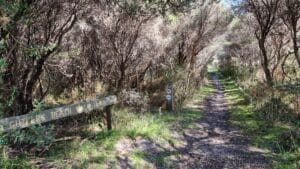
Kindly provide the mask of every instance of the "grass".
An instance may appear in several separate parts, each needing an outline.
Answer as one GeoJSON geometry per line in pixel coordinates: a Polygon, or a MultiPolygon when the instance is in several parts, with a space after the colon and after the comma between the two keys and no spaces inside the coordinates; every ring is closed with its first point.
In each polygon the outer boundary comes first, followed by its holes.
{"type": "Polygon", "coordinates": [[[194,100],[195,99],[198,101],[203,102],[203,101],[207,95],[208,96],[211,95],[215,90],[216,89],[212,86],[213,85],[209,83],[207,84],[202,86],[200,90],[197,90],[197,91],[194,96],[194,100]]]}
{"type": "Polygon", "coordinates": [[[139,169],[140,168],[155,168],[155,166],[160,166],[167,169],[170,169],[177,168],[173,165],[175,164],[171,161],[174,160],[171,158],[175,157],[176,158],[179,154],[179,152],[177,151],[165,151],[162,153],[158,154],[155,156],[151,155],[150,153],[138,150],[135,150],[133,153],[132,159],[134,167],[135,168],[139,169]],[[148,160],[145,160],[146,159],[148,160]]]}
{"type": "MultiPolygon", "coordinates": [[[[20,168],[33,168],[38,163],[42,164],[46,167],[67,168],[116,168],[118,161],[118,153],[116,149],[117,143],[124,139],[133,141],[138,138],[142,138],[161,145],[174,145],[179,144],[179,140],[176,139],[173,134],[176,131],[181,131],[185,129],[193,127],[193,122],[201,118],[202,114],[199,109],[193,108],[181,108],[183,109],[173,112],[163,112],[159,114],[147,113],[136,113],[126,109],[113,109],[113,131],[107,131],[100,120],[96,117],[90,120],[90,124],[86,127],[89,130],[84,130],[80,132],[73,133],[74,139],[68,140],[63,140],[53,143],[49,149],[42,156],[29,153],[24,154],[28,159],[22,157],[16,157],[15,159],[1,158],[0,161],[0,168],[7,168],[11,169],[20,168]],[[98,131],[90,131],[94,128],[98,128],[98,131]],[[26,161],[30,159],[30,163],[26,161]]],[[[146,168],[158,164],[165,166],[172,169],[171,158],[178,155],[178,152],[174,151],[167,151],[158,156],[150,157],[149,153],[138,150],[134,150],[130,155],[130,158],[133,163],[133,168],[146,168]],[[147,161],[148,158],[152,159],[147,161]]],[[[211,84],[207,84],[200,88],[193,98],[198,102],[202,102],[206,96],[210,95],[214,90],[211,84]]]]}
{"type": "Polygon", "coordinates": [[[7,152],[8,147],[4,144],[1,144],[0,147],[0,168],[3,169],[24,169],[33,168],[30,163],[29,163],[27,158],[24,156],[20,156],[22,155],[13,158],[9,158],[7,152]]]}
{"type": "Polygon", "coordinates": [[[13,159],[1,158],[0,159],[0,168],[3,169],[24,169],[33,168],[27,160],[26,158],[21,157],[17,157],[13,159]]]}
{"type": "Polygon", "coordinates": [[[96,134],[94,138],[88,140],[79,146],[82,140],[76,140],[55,145],[55,148],[51,149],[48,156],[45,158],[49,159],[53,159],[59,162],[60,161],[67,158],[79,161],[81,167],[97,163],[99,168],[106,168],[102,165],[115,163],[117,162],[116,155],[116,150],[115,146],[117,142],[124,138],[133,140],[138,137],[140,137],[154,141],[161,144],[166,144],[170,143],[175,144],[176,140],[172,137],[171,130],[173,126],[178,124],[183,127],[188,127],[190,123],[201,116],[199,111],[187,110],[174,113],[163,113],[162,115],[154,114],[138,114],[123,110],[115,110],[114,117],[115,129],[111,131],[104,131],[96,134]]]}
{"type": "MultiPolygon", "coordinates": [[[[198,109],[184,108],[175,112],[162,112],[161,114],[143,113],[144,114],[135,113],[125,109],[117,109],[113,110],[113,131],[103,131],[99,132],[89,139],[82,143],[82,139],[62,142],[54,145],[50,150],[45,158],[59,166],[63,164],[65,159],[69,159],[71,162],[62,166],[68,168],[93,168],[93,166],[96,168],[113,168],[117,165],[117,158],[116,145],[120,140],[125,139],[134,140],[139,137],[150,140],[158,144],[169,144],[173,145],[178,143],[178,141],[172,134],[175,130],[180,131],[193,126],[193,122],[198,119],[201,118],[202,114],[198,109]]],[[[150,168],[155,164],[160,164],[170,168],[172,166],[170,158],[175,155],[178,155],[178,152],[166,152],[160,156],[152,157],[146,152],[143,152],[139,150],[134,150],[131,155],[130,158],[133,163],[133,168],[150,168]],[[150,162],[145,159],[151,159],[150,162]]],[[[201,87],[194,97],[198,101],[203,101],[205,97],[211,94],[214,90],[211,84],[208,84],[201,87]]],[[[90,133],[86,133],[83,135],[90,135],[90,133]]],[[[95,122],[97,120],[91,120],[95,122]]],[[[94,126],[96,124],[90,124],[94,126]]]]}
{"type": "MultiPolygon", "coordinates": [[[[138,137],[150,140],[158,144],[176,144],[177,141],[172,134],[173,129],[184,129],[191,126],[193,121],[202,117],[200,110],[186,109],[176,112],[164,112],[161,114],[155,114],[147,113],[143,114],[135,113],[125,109],[117,109],[113,111],[114,129],[111,131],[102,130],[97,133],[80,133],[83,135],[88,137],[83,138],[77,137],[76,139],[56,142],[50,148],[42,157],[36,158],[33,153],[24,155],[31,159],[31,165],[26,158],[16,157],[15,159],[1,158],[0,161],[0,168],[11,169],[34,168],[37,159],[43,159],[43,164],[60,168],[114,168],[117,164],[118,159],[117,158],[116,144],[123,139],[128,139],[133,141],[138,137]]],[[[144,160],[133,152],[132,156],[135,168],[140,168],[141,164],[144,160]]],[[[89,125],[95,126],[96,120],[92,120],[93,124],[89,125]]],[[[159,161],[159,156],[156,160],[159,161]]]]}
{"type": "MultiPolygon", "coordinates": [[[[159,144],[176,144],[177,141],[172,134],[174,129],[178,129],[182,130],[191,126],[194,120],[201,118],[201,113],[199,110],[189,109],[185,109],[175,112],[164,112],[161,114],[155,114],[149,113],[139,114],[123,109],[113,110],[113,119],[114,129],[111,131],[101,131],[84,141],[81,139],[77,139],[70,141],[61,142],[54,145],[52,147],[44,158],[57,166],[61,166],[67,168],[88,168],[92,166],[99,168],[104,168],[116,166],[118,160],[117,158],[116,145],[120,140],[125,139],[134,140],[139,137],[153,141],[159,144]],[[67,158],[71,162],[63,164],[67,158]]],[[[144,156],[140,153],[133,153],[132,158],[135,168],[139,168],[145,161],[144,156]]],[[[83,135],[90,135],[88,132],[83,135]]],[[[159,161],[159,158],[155,161],[159,161]]],[[[168,160],[164,161],[168,163],[168,160]]]]}
{"type": "Polygon", "coordinates": [[[282,136],[293,128],[299,128],[300,126],[290,126],[294,124],[287,123],[284,121],[271,121],[261,115],[259,111],[255,111],[255,105],[250,102],[246,97],[246,93],[242,92],[233,80],[223,78],[222,83],[225,88],[225,95],[229,104],[231,104],[231,121],[234,125],[238,126],[243,129],[244,132],[252,138],[252,141],[255,146],[268,150],[268,155],[272,161],[275,169],[300,169],[300,149],[292,151],[287,151],[283,149],[282,140],[282,136]]]}

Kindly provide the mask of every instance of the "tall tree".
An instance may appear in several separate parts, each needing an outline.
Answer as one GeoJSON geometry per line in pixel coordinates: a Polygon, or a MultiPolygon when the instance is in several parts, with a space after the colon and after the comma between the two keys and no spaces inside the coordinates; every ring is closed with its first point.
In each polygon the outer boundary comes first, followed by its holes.
{"type": "Polygon", "coordinates": [[[300,1],[298,0],[285,0],[283,3],[283,5],[282,10],[283,8],[282,15],[282,19],[285,24],[290,31],[290,34],[293,42],[294,54],[298,64],[298,65],[300,69],[300,60],[299,47],[297,35],[299,28],[297,27],[300,19],[300,1]]]}
{"type": "Polygon", "coordinates": [[[261,64],[264,71],[267,83],[269,86],[273,86],[274,81],[273,83],[272,73],[269,67],[270,57],[268,52],[266,48],[266,45],[267,39],[270,33],[272,28],[276,22],[281,0],[246,0],[242,3],[244,8],[247,12],[251,13],[255,21],[255,34],[261,53],[261,64]]]}
{"type": "Polygon", "coordinates": [[[29,112],[33,107],[33,92],[44,70],[44,66],[46,62],[54,53],[58,51],[62,43],[64,37],[72,28],[77,20],[77,13],[82,4],[80,0],[57,0],[49,1],[45,0],[41,1],[16,1],[18,10],[12,17],[7,30],[4,31],[7,35],[2,37],[6,47],[8,47],[1,53],[7,63],[7,68],[4,73],[4,87],[1,92],[6,93],[6,97],[10,98],[12,94],[15,99],[7,112],[15,114],[23,114],[29,112]]]}

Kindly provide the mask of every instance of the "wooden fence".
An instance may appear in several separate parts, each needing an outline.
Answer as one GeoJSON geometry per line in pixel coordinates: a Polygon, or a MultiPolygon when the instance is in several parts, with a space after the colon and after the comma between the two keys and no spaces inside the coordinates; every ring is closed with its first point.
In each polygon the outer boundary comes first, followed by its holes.
{"type": "Polygon", "coordinates": [[[20,129],[32,126],[33,125],[40,124],[60,119],[67,117],[91,112],[91,111],[96,110],[104,109],[106,113],[107,127],[109,130],[112,128],[111,119],[111,106],[117,103],[117,97],[113,95],[114,96],[109,96],[102,98],[93,100],[85,101],[78,103],[64,106],[35,113],[31,113],[24,115],[11,117],[3,119],[0,119],[0,129],[5,132],[16,129],[20,129]]]}

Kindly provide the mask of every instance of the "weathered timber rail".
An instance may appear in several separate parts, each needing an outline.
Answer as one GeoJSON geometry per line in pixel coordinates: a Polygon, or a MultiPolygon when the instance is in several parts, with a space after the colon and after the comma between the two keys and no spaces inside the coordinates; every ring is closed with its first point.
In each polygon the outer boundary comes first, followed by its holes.
{"type": "Polygon", "coordinates": [[[112,128],[111,121],[111,106],[115,104],[117,104],[117,97],[113,95],[114,96],[108,96],[106,97],[93,100],[84,101],[76,104],[68,105],[39,112],[35,113],[30,113],[25,115],[17,116],[1,119],[0,120],[0,129],[5,132],[16,129],[20,129],[29,127],[38,124],[40,124],[60,119],[67,117],[91,112],[91,111],[96,110],[104,109],[106,113],[107,127],[109,130],[112,128]]]}

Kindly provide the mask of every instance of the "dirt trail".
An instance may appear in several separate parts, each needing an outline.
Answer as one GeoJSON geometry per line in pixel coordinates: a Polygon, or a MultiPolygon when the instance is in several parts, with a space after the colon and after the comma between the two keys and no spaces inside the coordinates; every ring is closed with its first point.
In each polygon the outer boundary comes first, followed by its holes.
{"type": "MultiPolygon", "coordinates": [[[[242,135],[240,131],[229,124],[229,115],[228,108],[225,102],[224,93],[224,89],[215,75],[211,81],[216,89],[216,91],[210,96],[206,98],[205,103],[202,107],[203,111],[203,117],[194,123],[190,128],[183,130],[177,129],[177,136],[183,144],[179,146],[173,145],[160,145],[148,140],[140,139],[136,140],[130,147],[146,152],[150,155],[144,158],[153,166],[150,168],[169,168],[192,169],[271,169],[270,164],[264,156],[264,151],[251,146],[247,136],[242,135]],[[157,160],[158,156],[161,159],[165,159],[164,162],[157,160]]],[[[120,168],[133,168],[130,161],[126,155],[122,157],[122,152],[120,158],[120,168]]],[[[124,147],[120,147],[120,150],[124,151],[124,147]]]]}

